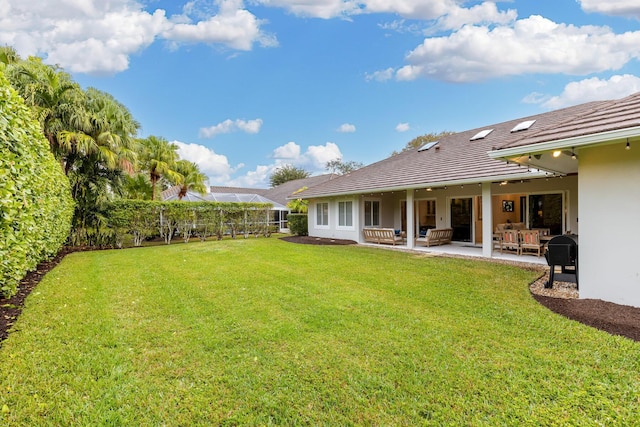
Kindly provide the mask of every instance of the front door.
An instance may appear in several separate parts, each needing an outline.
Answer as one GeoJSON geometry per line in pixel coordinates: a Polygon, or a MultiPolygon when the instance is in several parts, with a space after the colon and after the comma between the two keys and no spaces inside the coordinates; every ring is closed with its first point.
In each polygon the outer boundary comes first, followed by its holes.
{"type": "Polygon", "coordinates": [[[456,241],[469,242],[471,241],[472,233],[472,216],[473,212],[472,205],[472,198],[459,198],[455,199],[451,199],[450,210],[451,214],[450,223],[453,230],[453,235],[452,240],[456,241]]]}

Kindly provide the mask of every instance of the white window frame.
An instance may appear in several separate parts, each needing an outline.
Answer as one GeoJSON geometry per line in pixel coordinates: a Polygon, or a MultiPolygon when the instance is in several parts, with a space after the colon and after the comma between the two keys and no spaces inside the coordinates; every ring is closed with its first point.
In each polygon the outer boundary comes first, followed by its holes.
{"type": "Polygon", "coordinates": [[[329,202],[317,202],[315,208],[315,229],[329,229],[329,213],[330,209],[329,202]],[[326,224],[324,224],[324,220],[326,220],[326,224]]]}
{"type": "Polygon", "coordinates": [[[354,220],[353,213],[354,211],[353,206],[354,204],[352,200],[347,200],[343,201],[338,201],[338,220],[337,229],[346,230],[354,230],[354,220]]]}
{"type": "Polygon", "coordinates": [[[366,199],[368,200],[364,200],[363,213],[364,219],[363,223],[365,227],[371,228],[376,227],[380,227],[381,213],[381,204],[380,200],[366,199]],[[371,209],[370,216],[368,219],[367,210],[367,203],[371,203],[371,209]],[[374,222],[375,218],[374,211],[374,204],[377,204],[377,223],[374,222]]]}

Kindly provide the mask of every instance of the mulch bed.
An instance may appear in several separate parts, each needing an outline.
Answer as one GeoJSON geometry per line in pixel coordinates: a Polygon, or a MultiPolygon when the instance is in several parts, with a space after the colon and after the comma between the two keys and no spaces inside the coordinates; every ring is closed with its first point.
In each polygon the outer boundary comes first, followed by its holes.
{"type": "MultiPolygon", "coordinates": [[[[612,334],[623,336],[636,341],[640,341],[640,308],[620,305],[600,300],[588,299],[559,298],[540,295],[532,293],[533,298],[545,307],[558,314],[612,334]]],[[[70,250],[63,250],[55,257],[49,261],[40,264],[35,271],[28,273],[19,286],[19,290],[13,297],[0,299],[0,345],[7,338],[9,330],[21,312],[26,298],[48,271],[54,268],[70,250]]],[[[347,240],[320,238],[305,236],[287,236],[280,239],[290,242],[300,244],[327,245],[354,245],[355,241],[347,240]]]]}
{"type": "Polygon", "coordinates": [[[358,243],[356,241],[350,240],[323,238],[307,236],[286,236],[279,239],[289,242],[300,244],[326,245],[353,245],[358,243]]]}

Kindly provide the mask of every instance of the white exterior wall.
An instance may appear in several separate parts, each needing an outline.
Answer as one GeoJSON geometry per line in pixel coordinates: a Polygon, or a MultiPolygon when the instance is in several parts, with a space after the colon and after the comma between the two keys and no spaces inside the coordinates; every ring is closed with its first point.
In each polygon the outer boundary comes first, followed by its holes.
{"type": "Polygon", "coordinates": [[[579,150],[580,222],[579,249],[579,287],[580,298],[600,299],[620,304],[640,307],[640,249],[638,245],[640,240],[640,147],[635,143],[630,151],[624,150],[624,143],[579,150]]]}
{"type": "Polygon", "coordinates": [[[361,222],[361,204],[358,197],[346,197],[342,198],[318,199],[310,201],[308,212],[308,232],[310,236],[326,238],[342,239],[353,240],[359,242],[362,240],[360,236],[361,222]],[[340,227],[338,224],[338,204],[342,201],[352,201],[352,209],[353,226],[349,227],[340,227]],[[328,226],[318,226],[317,223],[316,211],[318,203],[329,203],[328,226]]]}
{"type": "MultiPolygon", "coordinates": [[[[327,238],[346,239],[363,242],[362,229],[364,225],[364,202],[367,200],[380,201],[380,227],[400,229],[402,224],[401,211],[402,203],[407,200],[407,191],[397,191],[395,192],[316,199],[310,201],[308,219],[309,227],[308,231],[310,236],[327,238]],[[353,228],[338,228],[338,201],[353,201],[353,228]],[[316,222],[316,205],[320,202],[329,202],[329,225],[325,227],[317,227],[316,222]]],[[[564,232],[569,230],[573,233],[578,233],[578,178],[574,176],[561,178],[536,179],[529,182],[513,183],[503,186],[495,183],[491,184],[491,192],[495,203],[499,203],[501,195],[523,195],[549,193],[563,193],[565,197],[565,217],[564,232]]],[[[450,227],[450,198],[473,197],[482,195],[482,186],[475,184],[462,186],[457,186],[429,191],[422,189],[413,191],[414,200],[432,199],[436,201],[436,227],[441,228],[450,227]]],[[[482,234],[482,223],[475,222],[476,234],[482,234]]],[[[493,206],[494,211],[499,213],[498,208],[493,206]]]]}

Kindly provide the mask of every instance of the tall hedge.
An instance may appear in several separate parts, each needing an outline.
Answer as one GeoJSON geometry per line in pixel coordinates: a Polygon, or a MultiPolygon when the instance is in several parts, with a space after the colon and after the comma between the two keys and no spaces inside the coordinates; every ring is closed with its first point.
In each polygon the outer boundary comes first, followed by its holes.
{"type": "Polygon", "coordinates": [[[73,212],[73,204],[69,182],[62,169],[51,153],[37,121],[33,119],[31,112],[0,71],[0,296],[11,296],[16,292],[18,283],[28,271],[33,270],[41,262],[55,255],[63,245],[69,234],[73,212]]]}

